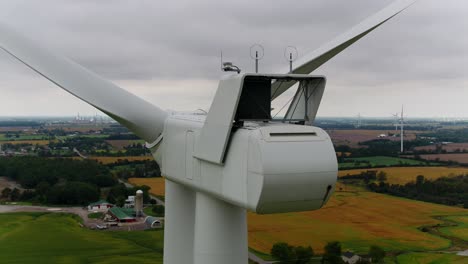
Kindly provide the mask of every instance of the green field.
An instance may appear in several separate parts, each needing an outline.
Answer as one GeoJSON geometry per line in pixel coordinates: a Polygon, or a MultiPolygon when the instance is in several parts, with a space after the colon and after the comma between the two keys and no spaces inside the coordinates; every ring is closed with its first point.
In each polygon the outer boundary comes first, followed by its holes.
{"type": "Polygon", "coordinates": [[[50,138],[46,135],[35,135],[23,134],[19,134],[19,137],[11,136],[13,137],[6,137],[6,134],[0,134],[0,141],[6,141],[29,140],[43,140],[43,139],[47,140],[50,138]]]}
{"type": "Polygon", "coordinates": [[[367,168],[377,167],[396,166],[436,166],[441,164],[433,162],[420,161],[416,160],[399,158],[394,157],[378,156],[372,157],[350,158],[345,159],[345,162],[339,163],[339,169],[367,168]]]}
{"type": "Polygon", "coordinates": [[[434,253],[409,253],[405,254],[397,256],[397,263],[405,263],[424,264],[428,263],[435,264],[441,264],[468,263],[468,257],[458,256],[454,254],[434,253]]]}
{"type": "Polygon", "coordinates": [[[439,229],[440,232],[445,235],[458,238],[463,240],[468,241],[468,215],[464,215],[460,216],[456,216],[444,217],[444,220],[448,220],[458,225],[454,227],[444,227],[439,229]]]}
{"type": "Polygon", "coordinates": [[[37,264],[62,263],[72,264],[77,263],[98,263],[102,264],[109,263],[115,264],[120,263],[125,264],[130,263],[134,264],[145,263],[162,263],[163,241],[163,230],[147,231],[135,231],[131,232],[125,231],[94,231],[79,227],[79,219],[75,216],[68,214],[48,213],[9,213],[0,215],[0,263],[22,264],[33,263],[37,264]]]}

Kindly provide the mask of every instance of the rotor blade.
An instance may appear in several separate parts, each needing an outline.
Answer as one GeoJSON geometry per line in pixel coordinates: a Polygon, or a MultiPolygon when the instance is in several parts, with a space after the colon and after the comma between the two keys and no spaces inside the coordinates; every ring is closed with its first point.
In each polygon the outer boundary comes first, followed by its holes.
{"type": "Polygon", "coordinates": [[[146,141],[152,143],[160,136],[163,130],[164,122],[167,116],[166,112],[131,93],[102,78],[74,62],[68,59],[55,54],[16,33],[7,26],[0,24],[0,49],[8,53],[44,77],[73,95],[93,106],[105,113],[146,141]]]}
{"type": "MultiPolygon", "coordinates": [[[[398,0],[388,6],[365,20],[348,31],[316,50],[299,59],[295,64],[300,65],[293,69],[292,73],[297,74],[308,74],[315,70],[354,43],[369,33],[407,8],[416,2],[418,0],[398,0]]],[[[272,100],[280,95],[289,88],[294,85],[294,82],[276,82],[272,84],[272,100]]]]}

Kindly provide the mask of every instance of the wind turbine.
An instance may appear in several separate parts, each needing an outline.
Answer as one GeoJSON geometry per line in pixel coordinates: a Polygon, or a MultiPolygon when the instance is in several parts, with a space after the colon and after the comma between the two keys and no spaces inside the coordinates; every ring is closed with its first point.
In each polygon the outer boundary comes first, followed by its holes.
{"type": "Polygon", "coordinates": [[[333,192],[337,177],[337,162],[333,145],[328,135],[322,129],[312,126],[325,88],[325,77],[308,75],[339,53],[411,5],[416,0],[400,0],[395,2],[320,48],[306,55],[296,62],[297,66],[292,71],[288,68],[282,71],[287,74],[229,73],[221,79],[208,115],[183,115],[171,114],[120,88],[73,62],[33,43],[4,25],[0,25],[0,48],[55,84],[105,113],[146,141],[146,145],[161,166],[166,179],[166,220],[164,242],[164,264],[190,264],[247,263],[248,255],[246,210],[262,214],[312,210],[322,208],[333,192]],[[286,114],[286,118],[277,123],[270,117],[271,101],[293,86],[296,82],[300,84],[286,114]]]}
{"type": "Polygon", "coordinates": [[[400,152],[403,153],[404,149],[404,106],[402,105],[401,115],[400,120],[400,125],[401,133],[400,131],[401,144],[401,148],[400,152]]]}
{"type": "Polygon", "coordinates": [[[392,115],[395,119],[394,123],[395,127],[395,133],[398,129],[398,127],[399,123],[398,125],[399,119],[399,113],[394,113],[396,114],[392,114],[392,115]]]}

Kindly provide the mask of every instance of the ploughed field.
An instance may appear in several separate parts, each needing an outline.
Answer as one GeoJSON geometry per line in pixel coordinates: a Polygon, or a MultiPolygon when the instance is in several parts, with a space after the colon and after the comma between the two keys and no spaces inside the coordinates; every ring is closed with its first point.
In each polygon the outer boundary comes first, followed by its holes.
{"type": "Polygon", "coordinates": [[[443,176],[451,177],[452,176],[457,176],[461,174],[468,174],[468,168],[454,167],[390,167],[388,168],[357,169],[339,171],[339,177],[348,175],[355,175],[367,171],[384,171],[387,175],[387,182],[391,184],[399,184],[403,185],[410,182],[415,181],[418,175],[423,175],[427,179],[434,180],[443,176]]]}
{"type": "MultiPolygon", "coordinates": [[[[357,144],[360,142],[363,142],[378,139],[381,134],[387,135],[390,133],[399,135],[400,131],[390,130],[366,130],[362,129],[348,130],[328,130],[327,132],[330,136],[335,145],[348,145],[352,147],[363,147],[357,144]]],[[[422,133],[419,131],[405,131],[405,140],[415,140],[418,133],[422,133]]],[[[388,139],[394,141],[399,141],[401,137],[397,136],[387,136],[382,139],[388,139]]]]}
{"type": "MultiPolygon", "coordinates": [[[[344,250],[350,249],[359,253],[368,251],[369,246],[375,244],[391,251],[434,250],[442,249],[450,247],[450,241],[441,237],[422,232],[418,228],[422,226],[435,225],[443,222],[433,217],[438,216],[463,216],[453,221],[460,221],[462,225],[467,225],[468,210],[460,208],[416,201],[387,195],[364,191],[358,188],[346,186],[346,192],[335,192],[326,206],[321,210],[306,212],[266,215],[248,214],[249,246],[257,251],[268,253],[274,243],[282,241],[293,245],[312,246],[315,252],[322,253],[324,245],[330,241],[341,241],[344,250]]],[[[164,182],[162,178],[146,178],[142,179],[130,179],[131,183],[152,186],[150,192],[156,195],[161,195],[164,182]]],[[[460,227],[446,227],[447,230],[460,227]]]]}
{"type": "Polygon", "coordinates": [[[18,264],[39,263],[65,263],[72,264],[85,263],[116,264],[139,263],[162,263],[163,243],[163,231],[159,230],[130,232],[126,231],[95,231],[80,227],[78,217],[70,214],[54,213],[5,213],[0,215],[0,263],[18,264]]]}
{"type": "Polygon", "coordinates": [[[463,164],[468,164],[468,153],[450,153],[446,154],[428,154],[420,155],[421,158],[426,160],[433,161],[451,161],[463,164]]]}

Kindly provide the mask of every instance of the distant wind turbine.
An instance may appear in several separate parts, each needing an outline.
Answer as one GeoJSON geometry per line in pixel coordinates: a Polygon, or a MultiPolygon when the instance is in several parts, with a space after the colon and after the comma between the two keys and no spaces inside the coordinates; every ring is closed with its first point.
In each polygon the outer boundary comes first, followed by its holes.
{"type": "Polygon", "coordinates": [[[401,139],[401,148],[400,152],[403,153],[404,149],[404,107],[402,104],[402,108],[400,120],[400,127],[401,131],[400,135],[401,139]]]}
{"type": "Polygon", "coordinates": [[[399,113],[394,113],[396,114],[392,114],[392,115],[395,119],[394,123],[395,127],[395,131],[399,130],[398,129],[399,117],[399,113]]]}

